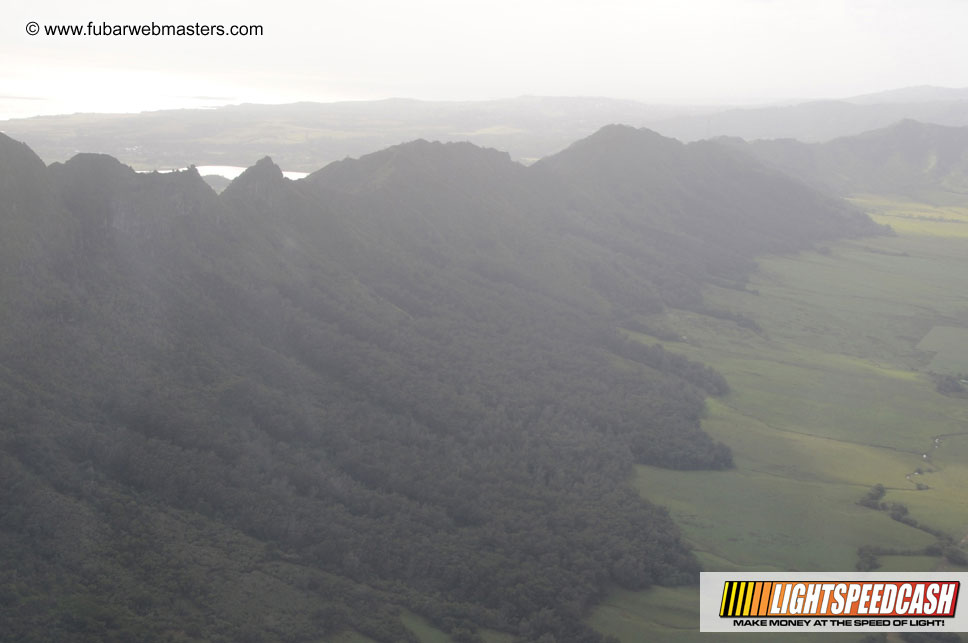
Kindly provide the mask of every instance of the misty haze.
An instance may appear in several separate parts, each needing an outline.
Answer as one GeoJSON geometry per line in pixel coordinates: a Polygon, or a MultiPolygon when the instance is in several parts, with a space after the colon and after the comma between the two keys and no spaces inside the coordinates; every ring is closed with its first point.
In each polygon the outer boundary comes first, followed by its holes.
{"type": "MultiPolygon", "coordinates": [[[[843,0],[827,3],[606,2],[602,7],[497,2],[486,13],[426,2],[294,7],[285,17],[252,3],[85,9],[57,0],[2,13],[13,34],[1,47],[0,132],[0,641],[595,643],[722,640],[706,630],[710,618],[742,642],[756,629],[774,575],[882,572],[881,581],[951,582],[968,572],[968,85],[961,50],[968,9],[945,0],[907,6],[843,0]],[[84,36],[89,23],[256,25],[259,36],[174,38],[84,36]],[[705,590],[709,571],[730,574],[713,605],[705,590]]],[[[929,586],[909,613],[826,622],[791,611],[775,622],[807,641],[960,641],[964,611],[933,617],[929,586]]]]}

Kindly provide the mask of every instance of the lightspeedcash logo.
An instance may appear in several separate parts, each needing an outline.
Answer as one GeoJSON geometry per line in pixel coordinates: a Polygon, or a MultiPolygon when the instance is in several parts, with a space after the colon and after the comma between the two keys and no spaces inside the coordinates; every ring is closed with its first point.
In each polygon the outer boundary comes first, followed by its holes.
{"type": "Polygon", "coordinates": [[[968,619],[956,617],[962,574],[948,573],[926,574],[881,574],[871,573],[829,574],[751,574],[739,579],[735,574],[703,573],[701,577],[701,594],[700,626],[702,631],[772,631],[776,630],[833,631],[848,629],[856,631],[968,631],[968,619]]]}
{"type": "Polygon", "coordinates": [[[724,586],[720,615],[724,618],[743,616],[810,616],[814,617],[851,616],[904,616],[908,615],[950,617],[954,616],[960,581],[928,582],[807,582],[727,581],[724,586]]]}

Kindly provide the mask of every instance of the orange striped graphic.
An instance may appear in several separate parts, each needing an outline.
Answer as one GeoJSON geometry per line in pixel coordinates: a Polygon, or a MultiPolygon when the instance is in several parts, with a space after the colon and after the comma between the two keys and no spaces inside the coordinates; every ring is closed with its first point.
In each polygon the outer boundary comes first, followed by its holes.
{"type": "Polygon", "coordinates": [[[722,598],[720,616],[727,617],[765,616],[769,614],[769,609],[774,583],[767,581],[727,581],[725,585],[722,598]]]}

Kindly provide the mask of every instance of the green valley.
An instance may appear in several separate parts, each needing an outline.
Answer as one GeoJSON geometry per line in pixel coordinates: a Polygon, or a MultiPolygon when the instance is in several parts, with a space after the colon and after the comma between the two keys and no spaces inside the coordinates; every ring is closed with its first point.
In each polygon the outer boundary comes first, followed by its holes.
{"type": "MultiPolygon", "coordinates": [[[[667,507],[707,571],[853,571],[861,548],[875,548],[876,556],[877,571],[965,570],[940,552],[937,537],[857,503],[874,484],[885,486],[884,502],[903,504],[915,522],[944,533],[955,546],[968,535],[968,398],[938,393],[931,373],[939,358],[954,360],[965,347],[950,328],[968,329],[968,293],[963,289],[968,263],[963,227],[968,220],[968,207],[940,208],[867,196],[853,201],[896,230],[898,236],[840,242],[795,255],[761,257],[745,291],[708,286],[703,294],[711,304],[750,316],[762,327],[759,332],[695,313],[674,311],[648,323],[670,325],[682,331],[682,342],[664,342],[667,349],[714,366],[730,382],[731,394],[708,402],[704,429],[734,449],[736,469],[719,472],[677,472],[638,466],[634,483],[647,497],[667,507]]],[[[669,603],[696,619],[696,590],[660,590],[617,594],[597,610],[591,621],[599,630],[623,636],[622,641],[689,640],[669,631],[669,603]]],[[[652,345],[658,338],[631,332],[634,338],[652,345]]]]}

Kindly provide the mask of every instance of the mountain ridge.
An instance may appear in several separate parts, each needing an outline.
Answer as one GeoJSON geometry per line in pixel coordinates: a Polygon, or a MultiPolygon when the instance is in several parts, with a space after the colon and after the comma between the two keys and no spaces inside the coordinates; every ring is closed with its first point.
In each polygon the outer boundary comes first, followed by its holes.
{"type": "Polygon", "coordinates": [[[733,144],[757,156],[760,160],[819,188],[839,194],[864,193],[893,194],[930,202],[964,202],[968,197],[968,127],[950,127],[904,119],[885,128],[817,144],[807,144],[794,141],[756,141],[745,143],[733,140],[733,144]]]}
{"type": "Polygon", "coordinates": [[[80,151],[107,152],[140,170],[186,167],[190,164],[244,166],[268,153],[287,170],[314,171],[329,162],[363,155],[414,139],[470,141],[478,145],[507,151],[516,160],[529,163],[557,152],[606,125],[618,122],[651,129],[686,142],[722,136],[738,136],[748,140],[767,138],[795,138],[810,142],[822,141],[884,127],[905,117],[952,126],[968,125],[967,99],[960,90],[940,88],[911,88],[852,98],[806,101],[766,106],[661,106],[616,99],[579,97],[530,97],[474,102],[421,101],[410,99],[274,105],[231,105],[208,110],[176,110],[119,115],[92,114],[42,117],[4,121],[3,130],[30,143],[47,162],[63,161],[80,151]],[[905,95],[918,96],[918,100],[902,101],[905,95]]]}
{"type": "Polygon", "coordinates": [[[703,306],[701,285],[720,278],[741,289],[756,251],[804,248],[833,236],[884,232],[860,214],[718,143],[686,146],[653,133],[618,127],[536,167],[521,166],[502,153],[463,144],[413,143],[290,182],[267,156],[216,195],[194,171],[140,175],[109,157],[86,155],[44,168],[4,139],[36,182],[4,187],[0,203],[35,203],[36,217],[0,208],[0,231],[25,224],[28,238],[42,239],[33,271],[1,262],[5,321],[0,327],[0,508],[1,567],[4,605],[21,616],[0,622],[0,638],[99,636],[150,641],[183,635],[196,640],[308,641],[351,630],[379,641],[414,641],[396,612],[404,606],[456,638],[477,642],[486,627],[530,640],[602,641],[580,618],[611,589],[695,583],[700,568],[666,512],[639,497],[627,483],[636,462],[684,470],[731,467],[732,451],[703,432],[704,398],[730,390],[721,374],[659,346],[635,344],[622,328],[643,327],[651,315],[673,305],[734,320],[744,332],[756,332],[755,322],[703,306]],[[232,588],[271,586],[272,600],[232,588]],[[613,177],[613,159],[623,156],[635,166],[613,177]],[[746,226],[770,218],[778,221],[754,236],[746,226]],[[692,199],[682,189],[696,184],[706,191],[692,199]]]}

